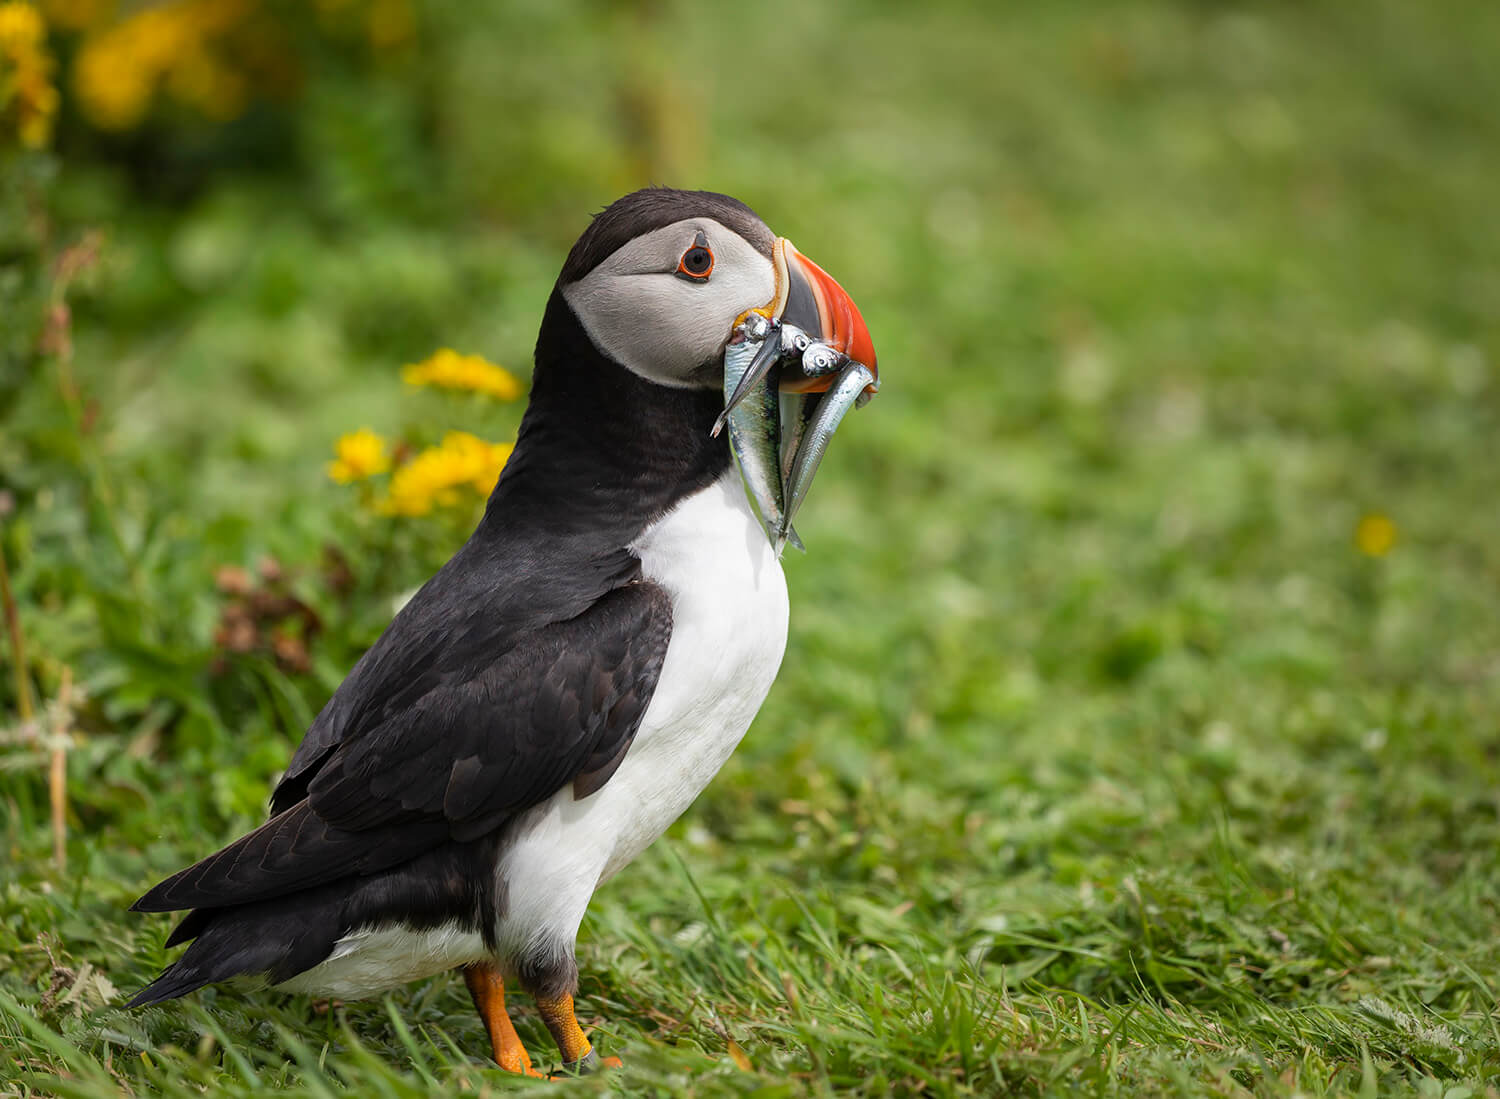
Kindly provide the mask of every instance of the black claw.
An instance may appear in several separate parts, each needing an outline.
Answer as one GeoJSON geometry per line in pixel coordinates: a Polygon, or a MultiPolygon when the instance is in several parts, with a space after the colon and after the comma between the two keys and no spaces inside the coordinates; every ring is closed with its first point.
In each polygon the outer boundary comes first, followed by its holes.
{"type": "Polygon", "coordinates": [[[578,1060],[571,1062],[564,1062],[561,1066],[562,1072],[577,1075],[589,1075],[599,1070],[601,1066],[600,1058],[596,1050],[591,1047],[588,1053],[578,1060]]]}

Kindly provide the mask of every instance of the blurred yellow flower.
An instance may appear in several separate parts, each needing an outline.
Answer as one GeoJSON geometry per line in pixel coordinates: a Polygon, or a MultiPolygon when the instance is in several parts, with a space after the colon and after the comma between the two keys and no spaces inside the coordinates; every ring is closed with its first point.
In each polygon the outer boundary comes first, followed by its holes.
{"type": "Polygon", "coordinates": [[[424,450],[396,469],[391,478],[388,494],[380,506],[384,514],[418,516],[429,514],[435,506],[452,506],[464,501],[470,492],[483,499],[491,491],[513,449],[509,443],[492,444],[466,432],[452,431],[446,434],[439,445],[424,450]]]}
{"type": "Polygon", "coordinates": [[[40,12],[30,3],[13,0],[13,2],[0,3],[0,52],[12,58],[18,53],[35,49],[41,45],[45,36],[45,24],[40,12]]]}
{"type": "Polygon", "coordinates": [[[20,143],[31,148],[41,148],[49,142],[59,103],[58,93],[51,80],[53,61],[45,48],[46,24],[40,12],[33,4],[19,0],[9,0],[0,4],[0,121],[8,116],[20,143]]]}
{"type": "Polygon", "coordinates": [[[1364,515],[1358,522],[1355,533],[1355,543],[1358,550],[1366,556],[1375,557],[1385,556],[1394,546],[1397,536],[1397,527],[1389,517],[1376,513],[1364,515]]]}
{"type": "Polygon", "coordinates": [[[86,39],[74,62],[73,81],[83,112],[97,127],[110,130],[126,130],[142,122],[158,90],[164,88],[179,101],[215,121],[228,121],[245,111],[251,93],[245,76],[225,60],[220,40],[236,29],[257,7],[253,0],[172,0],[144,9],[86,39]]]}
{"type": "Polygon", "coordinates": [[[441,348],[421,363],[404,366],[402,370],[402,380],[411,385],[466,390],[483,393],[501,400],[516,400],[523,392],[520,381],[508,371],[476,355],[463,355],[450,348],[441,348]]]}
{"type": "Polygon", "coordinates": [[[391,465],[384,438],[367,428],[363,428],[355,432],[342,436],[335,445],[336,459],[327,465],[328,476],[337,483],[346,484],[387,471],[391,465]]]}

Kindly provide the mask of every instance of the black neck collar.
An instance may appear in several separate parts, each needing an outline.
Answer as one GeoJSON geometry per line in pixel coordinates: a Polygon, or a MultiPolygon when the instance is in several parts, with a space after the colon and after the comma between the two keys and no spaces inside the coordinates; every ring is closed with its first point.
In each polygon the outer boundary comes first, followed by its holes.
{"type": "Polygon", "coordinates": [[[585,540],[599,551],[609,552],[628,545],[648,525],[683,498],[710,485],[728,469],[730,457],[726,433],[715,440],[709,433],[722,407],[722,395],[711,389],[672,389],[645,380],[600,353],[558,289],[554,288],[545,311],[536,349],[532,393],[514,451],[492,495],[477,534],[545,536],[585,540]]]}

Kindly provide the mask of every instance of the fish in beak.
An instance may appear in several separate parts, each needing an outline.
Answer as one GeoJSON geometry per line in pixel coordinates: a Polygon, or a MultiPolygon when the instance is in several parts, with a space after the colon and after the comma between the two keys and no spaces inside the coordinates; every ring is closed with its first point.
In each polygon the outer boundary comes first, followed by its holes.
{"type": "Polygon", "coordinates": [[[779,555],[788,541],[803,549],[792,525],[835,431],[850,408],[863,405],[879,388],[874,345],[859,310],[840,284],[781,237],[775,242],[776,295],[771,302],[738,317],[725,351],[725,410],[712,430],[715,435],[728,425],[731,448],[767,535],[779,555]]]}

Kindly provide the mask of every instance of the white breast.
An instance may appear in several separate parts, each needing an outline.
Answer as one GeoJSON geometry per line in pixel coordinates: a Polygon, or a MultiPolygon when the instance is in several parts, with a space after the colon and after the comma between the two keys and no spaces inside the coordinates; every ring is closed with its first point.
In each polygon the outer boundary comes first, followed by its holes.
{"type": "Polygon", "coordinates": [[[750,507],[737,473],[732,470],[716,483],[684,501],[642,534],[633,547],[646,577],[662,585],[672,598],[673,628],[661,675],[636,737],[618,770],[600,791],[578,802],[567,787],[522,820],[497,869],[510,903],[501,925],[501,943],[517,949],[542,942],[571,944],[594,889],[634,859],[686,809],[733,752],[762,703],[779,668],[787,637],[788,603],[783,570],[750,507]]]}
{"type": "MultiPolygon", "coordinates": [[[[734,472],[684,501],[642,534],[633,547],[646,577],[664,587],[672,599],[673,628],[658,685],[624,761],[602,789],[579,802],[573,798],[571,784],[514,822],[496,868],[503,910],[497,935],[503,955],[570,950],[594,889],[634,859],[686,809],[725,762],[747,730],[778,672],[787,637],[788,603],[783,571],[747,500],[738,473],[734,472]]],[[[428,932],[396,927],[359,930],[339,941],[331,958],[283,987],[354,998],[481,958],[485,952],[479,936],[448,925],[428,932]]]]}
{"type": "Polygon", "coordinates": [[[634,546],[645,576],[666,588],[673,601],[673,629],[660,680],[635,741],[611,785],[624,778],[613,800],[619,806],[634,805],[622,815],[613,856],[603,872],[607,879],[635,857],[678,817],[724,764],[748,728],[773,683],[784,653],[788,628],[788,597],[782,567],[749,505],[737,473],[732,472],[651,527],[634,546]]]}

